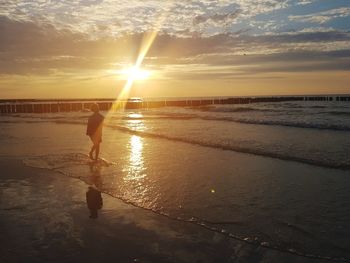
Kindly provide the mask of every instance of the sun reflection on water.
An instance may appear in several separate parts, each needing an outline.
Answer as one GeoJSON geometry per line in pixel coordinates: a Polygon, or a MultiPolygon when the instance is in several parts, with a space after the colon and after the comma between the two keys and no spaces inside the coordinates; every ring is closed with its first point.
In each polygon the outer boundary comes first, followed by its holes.
{"type": "Polygon", "coordinates": [[[130,129],[136,131],[145,131],[146,129],[146,127],[144,123],[143,116],[141,113],[130,113],[127,115],[126,126],[130,129]]]}
{"type": "Polygon", "coordinates": [[[128,172],[124,178],[124,182],[128,182],[134,184],[134,186],[137,185],[141,185],[143,181],[143,180],[147,175],[145,169],[143,154],[143,138],[140,138],[142,137],[135,135],[131,135],[128,147],[130,149],[130,153],[128,165],[124,171],[128,172]]]}
{"type": "Polygon", "coordinates": [[[136,135],[132,135],[130,139],[129,145],[130,149],[129,163],[127,171],[128,173],[126,177],[123,179],[126,181],[131,181],[139,180],[145,177],[146,177],[146,173],[144,172],[145,168],[144,166],[143,149],[143,138],[140,138],[142,137],[136,135]]]}
{"type": "Polygon", "coordinates": [[[130,153],[125,171],[126,173],[123,179],[124,197],[140,205],[147,207],[150,205],[149,199],[150,197],[151,187],[147,177],[147,173],[146,168],[144,161],[144,145],[143,138],[136,135],[132,135],[129,142],[128,146],[130,153]]]}
{"type": "Polygon", "coordinates": [[[142,119],[143,117],[144,116],[140,113],[129,113],[127,117],[131,119],[142,119]]]}

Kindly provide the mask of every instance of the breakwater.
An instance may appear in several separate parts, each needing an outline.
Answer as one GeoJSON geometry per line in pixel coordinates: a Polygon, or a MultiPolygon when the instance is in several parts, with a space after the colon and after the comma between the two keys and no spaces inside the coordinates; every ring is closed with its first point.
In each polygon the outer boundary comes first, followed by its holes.
{"type": "Polygon", "coordinates": [[[4,114],[13,113],[49,113],[64,112],[81,111],[89,109],[92,103],[97,103],[102,111],[125,109],[152,108],[165,107],[190,107],[220,104],[244,104],[264,102],[300,101],[350,101],[350,96],[280,96],[282,97],[273,96],[271,97],[243,97],[221,98],[192,99],[162,100],[139,100],[135,101],[131,100],[123,101],[116,101],[112,99],[79,99],[75,100],[71,99],[63,100],[0,100],[0,113],[4,114]]]}

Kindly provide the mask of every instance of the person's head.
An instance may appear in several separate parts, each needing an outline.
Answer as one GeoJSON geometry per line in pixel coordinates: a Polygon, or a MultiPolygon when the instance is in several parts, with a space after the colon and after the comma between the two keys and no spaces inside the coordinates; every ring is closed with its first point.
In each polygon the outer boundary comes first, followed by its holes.
{"type": "Polygon", "coordinates": [[[93,103],[91,106],[91,108],[90,108],[92,112],[97,113],[99,112],[99,107],[97,103],[93,103]]]}

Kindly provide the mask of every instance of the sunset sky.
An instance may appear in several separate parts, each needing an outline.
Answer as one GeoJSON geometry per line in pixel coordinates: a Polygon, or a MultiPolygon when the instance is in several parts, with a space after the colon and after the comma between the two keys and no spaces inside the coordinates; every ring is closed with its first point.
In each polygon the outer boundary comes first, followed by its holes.
{"type": "Polygon", "coordinates": [[[79,98],[94,97],[107,98],[118,97],[128,78],[124,73],[138,61],[145,76],[132,83],[130,96],[154,97],[219,96],[232,96],[345,93],[350,93],[350,0],[186,0],[182,1],[148,0],[139,1],[133,0],[47,0],[1,0],[0,8],[0,98],[79,98]]]}

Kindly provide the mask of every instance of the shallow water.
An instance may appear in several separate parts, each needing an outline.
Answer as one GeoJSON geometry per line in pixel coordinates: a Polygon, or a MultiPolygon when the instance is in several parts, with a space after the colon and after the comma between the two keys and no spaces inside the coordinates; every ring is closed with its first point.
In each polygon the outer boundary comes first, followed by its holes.
{"type": "Polygon", "coordinates": [[[350,110],[347,104],[319,102],[235,105],[188,109],[180,108],[169,108],[111,113],[107,115],[101,154],[109,163],[91,164],[84,153],[88,152],[89,142],[84,134],[87,113],[70,113],[62,114],[1,116],[1,145],[0,155],[25,156],[25,164],[51,169],[96,185],[102,190],[126,201],[171,217],[195,222],[216,231],[222,231],[237,238],[288,251],[319,256],[350,259],[350,218],[349,135],[350,124],[346,114],[350,110]]]}

